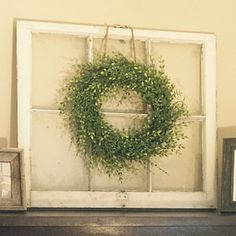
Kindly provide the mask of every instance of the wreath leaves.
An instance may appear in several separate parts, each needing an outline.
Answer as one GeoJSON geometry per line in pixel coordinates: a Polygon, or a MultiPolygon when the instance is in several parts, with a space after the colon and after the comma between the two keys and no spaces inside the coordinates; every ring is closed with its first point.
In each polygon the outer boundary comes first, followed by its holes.
{"type": "Polygon", "coordinates": [[[78,150],[82,149],[88,153],[87,157],[91,166],[102,166],[103,170],[109,175],[118,175],[120,178],[126,170],[134,169],[134,165],[138,162],[146,166],[149,161],[151,156],[166,156],[183,148],[179,141],[185,138],[183,131],[189,113],[186,106],[179,96],[179,93],[166,75],[163,69],[163,64],[158,71],[153,64],[148,65],[130,60],[120,54],[115,54],[112,56],[103,55],[98,57],[91,63],[86,63],[77,65],[77,69],[73,78],[67,82],[64,88],[64,95],[60,104],[59,110],[69,128],[72,140],[78,150]],[[137,130],[132,130],[126,135],[106,122],[101,110],[102,102],[102,98],[107,95],[110,91],[119,88],[127,92],[134,91],[138,93],[150,109],[143,126],[137,130]]]}

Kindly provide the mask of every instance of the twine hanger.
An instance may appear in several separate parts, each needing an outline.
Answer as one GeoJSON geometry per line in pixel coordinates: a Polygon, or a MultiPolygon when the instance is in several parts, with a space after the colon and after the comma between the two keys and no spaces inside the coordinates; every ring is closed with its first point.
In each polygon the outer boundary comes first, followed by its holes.
{"type": "Polygon", "coordinates": [[[117,25],[107,25],[106,28],[106,32],[102,41],[101,50],[104,44],[104,49],[103,54],[106,55],[107,53],[107,47],[109,35],[109,29],[112,28],[110,27],[115,28],[130,29],[131,33],[130,48],[131,54],[131,58],[132,56],[134,60],[136,63],[136,49],[134,35],[134,31],[132,27],[125,25],[121,25],[115,24],[117,25]]]}

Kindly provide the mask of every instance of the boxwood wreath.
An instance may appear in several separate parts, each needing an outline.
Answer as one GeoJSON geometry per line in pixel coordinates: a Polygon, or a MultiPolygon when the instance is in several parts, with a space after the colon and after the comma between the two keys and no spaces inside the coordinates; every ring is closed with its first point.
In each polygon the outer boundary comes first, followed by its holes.
{"type": "Polygon", "coordinates": [[[124,171],[134,169],[136,163],[140,163],[145,166],[149,163],[152,156],[159,157],[168,155],[183,148],[182,144],[179,141],[185,137],[183,128],[186,124],[186,119],[188,112],[186,105],[180,95],[163,70],[164,64],[160,65],[159,69],[156,69],[154,64],[147,65],[127,58],[120,54],[114,54],[111,56],[106,55],[98,56],[92,63],[76,64],[76,74],[66,84],[62,101],[60,104],[60,114],[63,116],[71,134],[72,140],[78,151],[82,150],[85,151],[87,159],[91,167],[100,166],[109,176],[118,175],[121,179],[124,171]],[[137,130],[133,129],[126,133],[115,128],[104,119],[104,115],[101,109],[103,98],[116,89],[123,89],[128,95],[130,91],[135,91],[149,107],[149,111],[143,126],[137,130]]]}

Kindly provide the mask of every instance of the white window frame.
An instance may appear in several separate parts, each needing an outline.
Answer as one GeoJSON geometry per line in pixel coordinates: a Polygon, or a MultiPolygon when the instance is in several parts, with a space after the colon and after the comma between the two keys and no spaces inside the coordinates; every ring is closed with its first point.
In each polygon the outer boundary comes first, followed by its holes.
{"type": "MultiPolygon", "coordinates": [[[[176,32],[138,29],[134,29],[135,39],[145,41],[149,51],[150,40],[156,42],[165,42],[181,44],[191,43],[200,45],[202,49],[201,51],[202,89],[202,99],[203,115],[199,116],[192,116],[191,119],[200,120],[204,119],[204,128],[203,137],[205,141],[203,147],[203,192],[100,192],[78,191],[31,191],[30,174],[31,176],[30,160],[31,138],[31,114],[32,110],[31,99],[32,69],[32,33],[39,33],[57,34],[68,35],[88,37],[88,52],[89,60],[92,60],[92,37],[103,37],[105,32],[105,26],[96,26],[52,23],[27,21],[17,21],[17,68],[18,90],[18,147],[24,149],[26,177],[27,207],[38,207],[105,208],[121,208],[125,207],[130,208],[216,208],[216,154],[215,150],[216,140],[216,43],[214,34],[202,33],[176,32]]],[[[109,37],[116,39],[130,39],[130,32],[126,29],[114,28],[110,28],[109,37]]]]}

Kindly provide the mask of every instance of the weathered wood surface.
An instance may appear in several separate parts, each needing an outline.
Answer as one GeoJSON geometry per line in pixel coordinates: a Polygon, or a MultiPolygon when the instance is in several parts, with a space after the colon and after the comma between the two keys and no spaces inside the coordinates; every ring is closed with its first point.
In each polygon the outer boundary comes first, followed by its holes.
{"type": "Polygon", "coordinates": [[[81,235],[85,236],[90,235],[109,235],[134,236],[139,235],[146,236],[150,236],[154,235],[163,236],[173,235],[182,236],[208,235],[217,236],[225,235],[230,236],[236,235],[236,215],[220,215],[216,213],[196,212],[192,213],[180,212],[169,213],[161,212],[100,212],[93,211],[81,212],[48,212],[45,211],[41,212],[30,212],[23,214],[4,213],[0,214],[0,236],[11,235],[34,235],[32,236],[41,235],[48,236],[61,235],[66,236],[81,235]]]}
{"type": "Polygon", "coordinates": [[[236,232],[236,227],[229,226],[229,227],[183,227],[88,227],[27,227],[1,228],[0,234],[1,236],[18,235],[25,236],[23,235],[42,236],[40,235],[49,236],[61,236],[59,235],[68,236],[72,236],[76,235],[87,236],[85,235],[98,236],[110,235],[121,236],[137,236],[135,235],[147,236],[203,236],[201,235],[208,236],[234,236],[236,232]]]}

